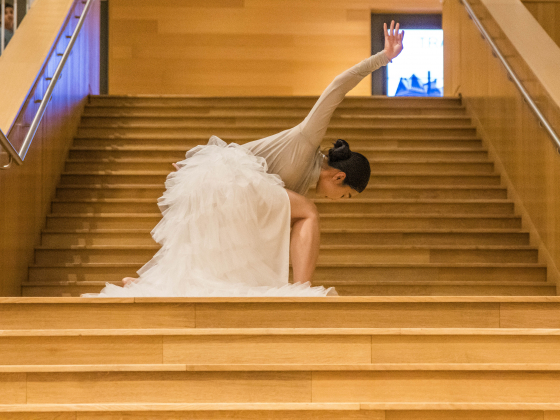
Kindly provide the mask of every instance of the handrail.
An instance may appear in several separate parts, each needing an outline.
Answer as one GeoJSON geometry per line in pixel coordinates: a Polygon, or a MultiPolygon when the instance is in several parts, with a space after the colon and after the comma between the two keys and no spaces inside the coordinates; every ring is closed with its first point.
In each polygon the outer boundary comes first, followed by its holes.
{"type": "Polygon", "coordinates": [[[560,138],[531,97],[519,79],[486,30],[474,12],[468,0],[459,0],[459,2],[463,4],[473,22],[477,27],[485,39],[491,47],[496,57],[499,58],[506,70],[512,81],[516,86],[531,109],[538,119],[541,126],[547,131],[551,138],[551,140],[558,153],[560,153],[560,138]]]}
{"type": "Polygon", "coordinates": [[[84,7],[81,15],[68,44],[56,69],[42,99],[38,109],[31,123],[28,131],[18,152],[9,141],[6,135],[0,130],[0,145],[5,149],[9,156],[9,160],[8,164],[0,168],[1,169],[8,169],[14,160],[18,165],[22,165],[30,147],[39,125],[43,117],[55,87],[73,47],[77,39],[91,5],[96,0],[87,0],[84,7]]]}

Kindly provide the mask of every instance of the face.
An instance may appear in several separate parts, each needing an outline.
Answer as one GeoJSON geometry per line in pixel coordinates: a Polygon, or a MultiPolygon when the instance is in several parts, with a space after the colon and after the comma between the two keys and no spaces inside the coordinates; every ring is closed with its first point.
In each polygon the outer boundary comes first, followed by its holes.
{"type": "Polygon", "coordinates": [[[328,198],[334,200],[347,199],[358,194],[358,192],[349,186],[344,184],[344,180],[346,176],[345,172],[335,171],[325,171],[322,172],[316,187],[316,193],[319,198],[328,198]]]}
{"type": "Polygon", "coordinates": [[[13,8],[11,7],[5,7],[5,28],[9,30],[13,30],[13,8]]]}

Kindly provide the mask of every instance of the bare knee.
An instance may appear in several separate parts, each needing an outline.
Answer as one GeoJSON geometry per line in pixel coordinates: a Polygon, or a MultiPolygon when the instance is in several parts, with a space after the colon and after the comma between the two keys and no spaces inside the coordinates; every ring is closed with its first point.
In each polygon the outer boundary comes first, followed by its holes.
{"type": "Polygon", "coordinates": [[[307,210],[307,213],[306,218],[311,219],[318,221],[319,219],[319,212],[317,207],[315,203],[310,200],[308,200],[309,202],[309,206],[307,210]]]}
{"type": "Polygon", "coordinates": [[[304,219],[316,220],[317,222],[319,219],[319,213],[317,207],[314,202],[309,199],[308,198],[289,190],[286,190],[290,199],[291,212],[291,216],[293,221],[304,219]]]}
{"type": "Polygon", "coordinates": [[[307,198],[305,198],[306,201],[303,210],[302,214],[302,218],[316,220],[318,221],[319,217],[319,212],[317,207],[315,203],[307,198]]]}

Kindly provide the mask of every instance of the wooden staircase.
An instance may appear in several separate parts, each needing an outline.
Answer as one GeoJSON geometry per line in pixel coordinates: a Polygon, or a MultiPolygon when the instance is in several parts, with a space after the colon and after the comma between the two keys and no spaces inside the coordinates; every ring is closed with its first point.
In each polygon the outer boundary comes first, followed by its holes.
{"type": "Polygon", "coordinates": [[[560,301],[558,297],[400,297],[384,297],[209,299],[155,299],[1,298],[0,303],[0,419],[319,419],[441,420],[470,419],[499,420],[560,419],[560,301]]]}
{"type": "Polygon", "coordinates": [[[336,112],[323,146],[343,137],[373,162],[370,186],[358,198],[339,202],[316,200],[321,213],[322,245],[314,283],[337,287],[341,298],[163,298],[85,299],[71,296],[99,291],[107,281],[119,284],[121,277],[133,275],[158,250],[149,233],[161,217],[155,204],[172,163],[181,159],[188,148],[205,143],[212,134],[241,144],[295,125],[304,118],[316,98],[256,98],[102,97],[91,97],[71,151],[21,298],[0,298],[0,420],[186,419],[309,420],[560,420],[560,299],[530,239],[461,102],[454,98],[347,98],[336,112]]]}
{"type": "MultiPolygon", "coordinates": [[[[538,263],[538,250],[530,246],[528,233],[521,230],[521,222],[479,137],[458,98],[347,98],[335,113],[324,142],[326,148],[337,138],[346,138],[355,150],[364,153],[372,163],[371,185],[357,198],[346,201],[315,200],[322,217],[322,244],[319,263],[314,283],[336,287],[341,295],[556,295],[556,286],[547,282],[546,266],[538,263]]],[[[182,159],[187,149],[206,142],[213,133],[228,141],[243,143],[266,136],[299,124],[313,104],[316,98],[237,98],[121,97],[93,96],[86,108],[57,190],[27,282],[23,286],[23,296],[74,296],[100,290],[107,281],[118,284],[123,277],[132,276],[159,249],[149,233],[161,217],[155,201],[162,194],[165,177],[172,169],[171,163],[182,159]]]]}

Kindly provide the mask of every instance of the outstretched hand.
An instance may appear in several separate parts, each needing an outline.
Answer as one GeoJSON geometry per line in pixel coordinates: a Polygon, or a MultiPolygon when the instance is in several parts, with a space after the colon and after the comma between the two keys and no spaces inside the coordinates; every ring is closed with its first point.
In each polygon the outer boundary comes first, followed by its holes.
{"type": "Polygon", "coordinates": [[[391,60],[399,55],[403,49],[403,45],[404,31],[399,32],[399,23],[395,24],[394,19],[391,23],[389,31],[386,23],[384,23],[385,45],[383,50],[387,57],[391,60]]]}

